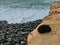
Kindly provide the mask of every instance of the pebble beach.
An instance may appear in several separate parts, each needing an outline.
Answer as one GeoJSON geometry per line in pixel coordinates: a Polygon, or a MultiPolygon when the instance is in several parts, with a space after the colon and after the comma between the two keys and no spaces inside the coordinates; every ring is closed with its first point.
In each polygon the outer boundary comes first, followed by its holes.
{"type": "Polygon", "coordinates": [[[23,42],[23,45],[27,45],[27,37],[30,32],[34,30],[33,29],[37,27],[37,25],[41,23],[43,21],[41,20],[37,20],[35,21],[24,23],[21,24],[21,23],[12,24],[14,23],[9,24],[7,21],[0,21],[0,45],[22,45],[23,42]]]}

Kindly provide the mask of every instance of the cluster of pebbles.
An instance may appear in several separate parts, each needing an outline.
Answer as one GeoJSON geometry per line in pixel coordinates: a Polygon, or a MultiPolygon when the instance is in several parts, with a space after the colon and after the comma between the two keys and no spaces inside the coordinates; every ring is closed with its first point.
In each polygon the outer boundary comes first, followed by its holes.
{"type": "Polygon", "coordinates": [[[0,21],[0,45],[27,45],[27,37],[29,33],[29,32],[33,31],[33,29],[37,27],[37,25],[41,23],[43,21],[41,20],[36,20],[36,21],[24,23],[23,24],[19,23],[13,24],[14,23],[8,24],[8,22],[6,21],[0,21]],[[22,43],[25,42],[23,43],[25,44],[20,44],[22,43]],[[22,40],[23,42],[21,42],[22,40]]]}

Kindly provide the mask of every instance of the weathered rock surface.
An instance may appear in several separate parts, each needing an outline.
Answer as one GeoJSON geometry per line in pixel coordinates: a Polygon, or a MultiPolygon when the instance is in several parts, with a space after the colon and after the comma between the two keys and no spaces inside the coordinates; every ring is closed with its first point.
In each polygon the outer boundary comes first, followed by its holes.
{"type": "MultiPolygon", "coordinates": [[[[36,29],[33,30],[28,36],[28,45],[60,45],[60,2],[54,2],[51,6],[50,13],[49,11],[49,16],[47,16],[47,17],[43,19],[42,23],[37,26],[36,29]],[[51,27],[51,32],[39,33],[38,31],[38,27],[39,29],[41,25],[49,25],[50,29],[51,27]]],[[[43,27],[41,27],[45,30],[43,31],[48,30],[48,28],[44,29],[43,27]]],[[[40,30],[41,32],[41,29],[40,30]]]]}

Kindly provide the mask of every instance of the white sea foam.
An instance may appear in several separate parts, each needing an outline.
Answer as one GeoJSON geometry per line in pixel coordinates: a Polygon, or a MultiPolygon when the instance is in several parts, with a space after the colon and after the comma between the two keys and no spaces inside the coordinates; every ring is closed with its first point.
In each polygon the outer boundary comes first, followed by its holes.
{"type": "Polygon", "coordinates": [[[30,9],[26,8],[0,8],[0,20],[6,20],[10,23],[21,23],[25,22],[32,21],[36,20],[41,19],[48,15],[49,11],[49,9],[38,9],[28,8],[30,9]]]}
{"type": "Polygon", "coordinates": [[[14,0],[16,1],[10,0],[9,1],[7,0],[2,1],[4,0],[0,0],[0,20],[7,20],[9,24],[10,23],[22,23],[30,21],[33,21],[44,18],[46,16],[49,14],[49,9],[50,11],[49,6],[50,8],[50,3],[54,1],[55,0],[51,1],[53,0],[48,1],[50,0],[45,1],[45,0],[44,1],[40,0],[41,1],[37,0],[39,1],[35,0],[29,0],[31,1],[27,0],[26,1],[22,0],[14,0]]]}

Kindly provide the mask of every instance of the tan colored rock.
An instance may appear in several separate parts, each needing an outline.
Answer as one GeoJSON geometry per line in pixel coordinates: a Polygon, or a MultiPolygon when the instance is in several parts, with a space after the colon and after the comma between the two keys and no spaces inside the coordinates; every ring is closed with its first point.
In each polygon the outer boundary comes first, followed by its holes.
{"type": "Polygon", "coordinates": [[[48,17],[44,18],[41,24],[38,25],[37,28],[32,31],[28,36],[28,45],[60,45],[60,2],[56,2],[51,5],[51,9],[48,17]],[[38,32],[38,28],[42,25],[49,25],[51,28],[51,32],[45,33],[42,34],[38,32]]]}

